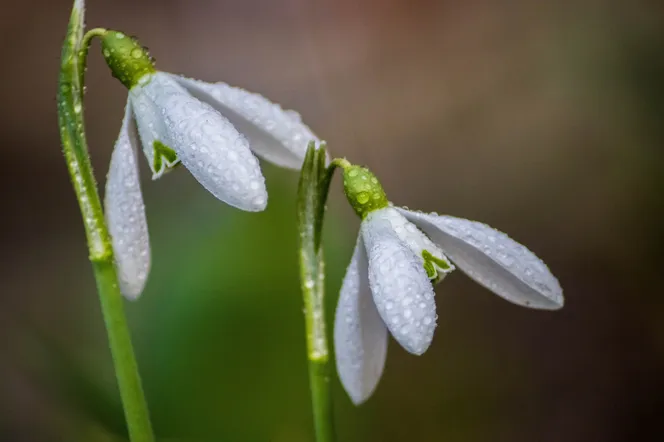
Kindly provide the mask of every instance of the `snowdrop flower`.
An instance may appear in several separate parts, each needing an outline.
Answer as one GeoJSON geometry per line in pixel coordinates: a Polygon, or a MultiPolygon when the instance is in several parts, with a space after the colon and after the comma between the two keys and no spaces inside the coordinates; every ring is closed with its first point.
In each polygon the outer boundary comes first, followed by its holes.
{"type": "Polygon", "coordinates": [[[344,162],[344,188],[347,198],[362,221],[354,252],[342,285],[335,318],[334,335],[337,369],[342,383],[354,404],[363,403],[373,392],[382,374],[386,357],[388,331],[405,350],[416,355],[424,353],[431,343],[437,319],[433,285],[442,280],[457,267],[477,282],[510,302],[532,308],[553,310],[563,307],[562,289],[545,264],[530,251],[504,234],[482,223],[449,216],[417,212],[391,205],[376,177],[369,170],[344,162]]]}
{"type": "Polygon", "coordinates": [[[139,181],[137,153],[140,145],[152,171],[152,178],[157,179],[180,163],[214,196],[225,203],[246,211],[262,211],[267,205],[267,194],[264,179],[255,154],[279,166],[300,169],[309,141],[319,141],[295,112],[285,110],[261,96],[223,83],[211,84],[155,70],[153,62],[146,50],[135,39],[116,31],[106,31],[101,38],[103,55],[113,74],[130,92],[120,133],[113,151],[106,187],[105,212],[112,238],[116,264],[123,294],[130,299],[138,298],[145,284],[150,266],[150,249],[145,211],[139,181]]]}

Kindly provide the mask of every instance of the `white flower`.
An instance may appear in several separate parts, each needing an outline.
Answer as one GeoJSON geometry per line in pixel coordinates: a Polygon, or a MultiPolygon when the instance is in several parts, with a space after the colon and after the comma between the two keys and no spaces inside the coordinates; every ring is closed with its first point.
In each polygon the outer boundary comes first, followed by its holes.
{"type": "Polygon", "coordinates": [[[530,251],[504,234],[484,224],[455,217],[417,212],[395,207],[388,203],[378,181],[368,170],[353,166],[345,170],[344,179],[346,193],[355,210],[363,219],[352,259],[343,282],[336,312],[334,334],[337,370],[344,387],[355,404],[363,403],[373,392],[382,374],[386,357],[388,330],[401,346],[411,353],[419,355],[426,351],[432,340],[437,318],[432,282],[438,282],[454,269],[452,263],[477,282],[509,301],[527,307],[552,310],[563,307],[562,289],[545,264],[530,251]]]}
{"type": "Polygon", "coordinates": [[[105,211],[112,240],[116,264],[123,294],[133,300],[142,292],[150,268],[150,250],[145,212],[138,176],[137,151],[140,144],[152,171],[152,178],[157,179],[180,162],[202,185],[219,200],[245,211],[262,211],[268,202],[265,181],[254,153],[280,166],[296,169],[300,167],[309,141],[320,141],[301,120],[297,113],[285,110],[261,96],[223,83],[211,84],[155,70],[146,52],[134,39],[115,31],[108,31],[102,39],[103,53],[114,74],[130,91],[122,126],[112,157],[106,186],[105,211]]]}

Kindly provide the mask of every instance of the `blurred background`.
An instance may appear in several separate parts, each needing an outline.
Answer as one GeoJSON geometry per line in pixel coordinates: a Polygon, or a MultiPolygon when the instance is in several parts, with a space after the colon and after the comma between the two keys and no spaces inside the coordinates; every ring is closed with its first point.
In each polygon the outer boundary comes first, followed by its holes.
{"type": "MultiPolygon", "coordinates": [[[[386,372],[374,396],[364,405],[354,408],[334,376],[336,423],[340,441],[664,441],[661,416],[664,411],[664,203],[664,6],[654,1],[583,0],[551,2],[510,1],[318,0],[88,0],[88,25],[115,28],[140,37],[163,70],[244,87],[298,111],[335,154],[372,167],[395,204],[483,221],[509,234],[544,258],[565,289],[566,307],[558,312],[531,311],[509,304],[456,272],[437,287],[438,329],[431,349],[415,358],[390,341],[386,372]]],[[[219,203],[181,169],[153,183],[142,161],[143,186],[153,250],[153,269],[142,299],[126,305],[156,433],[162,441],[313,441],[301,298],[298,285],[294,204],[297,175],[264,163],[271,199],[266,213],[246,214],[219,203]]],[[[59,53],[72,2],[63,0],[4,1],[0,7],[0,46],[4,62],[0,75],[0,202],[0,441],[120,441],[125,431],[79,212],[59,147],[55,100],[59,53]]],[[[97,177],[103,183],[127,94],[105,67],[96,42],[90,55],[86,102],[88,137],[97,177]]],[[[338,177],[333,182],[325,235],[328,270],[328,324],[332,319],[339,288],[360,223],[345,202],[338,177]]]]}

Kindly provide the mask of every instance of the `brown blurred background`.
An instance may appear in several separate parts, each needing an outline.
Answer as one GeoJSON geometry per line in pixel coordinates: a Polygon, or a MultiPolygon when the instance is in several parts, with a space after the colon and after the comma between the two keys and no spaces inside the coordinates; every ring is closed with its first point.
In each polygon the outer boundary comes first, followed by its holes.
{"type": "MultiPolygon", "coordinates": [[[[160,69],[210,81],[223,81],[255,91],[298,111],[335,154],[372,167],[395,204],[480,220],[508,233],[542,257],[561,281],[567,301],[564,310],[553,313],[524,310],[495,297],[458,272],[438,286],[439,327],[431,349],[421,358],[411,356],[391,341],[385,376],[368,404],[354,408],[334,377],[339,441],[664,441],[661,417],[664,411],[664,233],[664,8],[659,2],[594,0],[547,2],[512,1],[344,0],[163,0],[88,0],[88,26],[115,28],[137,36],[149,47],[160,69]]],[[[143,173],[154,260],[148,288],[139,302],[127,305],[158,440],[312,441],[301,304],[297,287],[294,211],[295,174],[264,164],[271,200],[266,213],[245,214],[216,203],[183,169],[154,183],[143,173]]],[[[72,3],[64,0],[24,0],[0,4],[0,47],[4,62],[0,75],[0,202],[0,441],[122,441],[124,429],[78,211],[59,146],[54,100],[60,47],[72,3]]],[[[102,184],[127,93],[109,74],[95,44],[90,54],[86,101],[88,137],[97,175],[102,184]]],[[[334,181],[326,232],[330,323],[337,293],[359,225],[334,181]]]]}

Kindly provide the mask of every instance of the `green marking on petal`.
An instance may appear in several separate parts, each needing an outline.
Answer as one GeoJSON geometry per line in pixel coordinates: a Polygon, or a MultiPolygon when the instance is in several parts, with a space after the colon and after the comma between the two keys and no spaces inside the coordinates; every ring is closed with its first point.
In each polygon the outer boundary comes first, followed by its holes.
{"type": "Polygon", "coordinates": [[[153,141],[153,163],[152,168],[157,178],[160,176],[166,171],[175,167],[180,162],[175,151],[158,140],[153,141]]]}
{"type": "Polygon", "coordinates": [[[424,261],[423,265],[429,279],[435,282],[439,282],[442,278],[438,271],[439,268],[444,271],[452,269],[448,262],[440,258],[436,257],[426,250],[422,250],[422,257],[424,261]]]}
{"type": "Polygon", "coordinates": [[[372,211],[384,208],[388,206],[388,201],[384,191],[378,180],[372,172],[365,168],[353,165],[344,166],[344,191],[349,202],[357,214],[363,219],[372,211]]]}
{"type": "Polygon", "coordinates": [[[423,264],[425,270],[429,279],[435,279],[437,276],[437,272],[432,262],[428,261],[425,260],[423,264]]]}
{"type": "Polygon", "coordinates": [[[433,255],[427,250],[423,250],[422,252],[423,258],[427,261],[434,263],[440,268],[444,270],[449,270],[451,267],[448,262],[443,259],[436,257],[433,255]]]}

